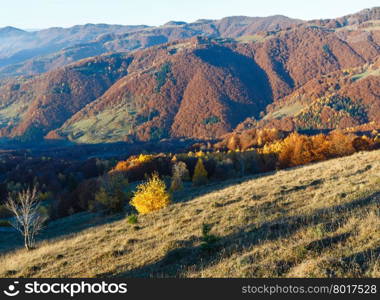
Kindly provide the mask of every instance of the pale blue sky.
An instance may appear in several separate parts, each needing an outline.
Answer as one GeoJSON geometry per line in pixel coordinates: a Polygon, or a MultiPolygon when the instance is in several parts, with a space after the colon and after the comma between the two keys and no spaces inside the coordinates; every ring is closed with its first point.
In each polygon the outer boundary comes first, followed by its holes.
{"type": "Polygon", "coordinates": [[[315,1],[301,0],[190,0],[183,1],[177,0],[45,0],[0,0],[1,5],[0,16],[0,27],[11,26],[22,28],[45,28],[55,26],[67,27],[79,24],[92,23],[161,25],[171,20],[178,20],[190,22],[201,18],[214,19],[235,15],[260,16],[266,16],[280,14],[302,19],[331,18],[353,13],[365,8],[380,6],[379,0],[319,0],[315,1]]]}

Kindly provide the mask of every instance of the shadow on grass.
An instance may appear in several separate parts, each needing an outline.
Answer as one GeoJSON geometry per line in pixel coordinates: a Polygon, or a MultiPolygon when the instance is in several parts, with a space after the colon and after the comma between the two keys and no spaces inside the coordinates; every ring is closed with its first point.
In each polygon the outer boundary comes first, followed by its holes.
{"type": "MultiPolygon", "coordinates": [[[[174,202],[178,203],[183,202],[187,202],[204,195],[222,190],[235,185],[242,184],[249,181],[256,179],[268,177],[276,174],[278,171],[271,171],[271,172],[255,174],[256,175],[248,175],[243,177],[216,182],[211,182],[208,184],[201,187],[203,188],[195,187],[188,187],[180,191],[174,192],[174,202]]],[[[285,169],[281,171],[286,171],[285,169]]]]}
{"type": "MultiPolygon", "coordinates": [[[[68,235],[72,235],[92,227],[98,226],[122,219],[124,215],[109,217],[102,216],[98,214],[83,212],[85,213],[79,213],[72,216],[56,220],[49,223],[38,237],[37,242],[40,242],[49,239],[53,239],[68,235]]],[[[273,172],[262,173],[239,178],[235,179],[231,179],[224,182],[211,183],[201,188],[197,187],[184,189],[183,191],[176,192],[174,196],[174,202],[187,202],[203,195],[221,190],[237,184],[241,184],[248,181],[274,175],[278,171],[271,171],[273,172]]],[[[11,231],[2,232],[0,236],[0,254],[5,254],[18,248],[23,247],[23,239],[19,233],[20,232],[9,230],[11,231]]],[[[294,169],[281,170],[284,171],[290,171],[294,169]]],[[[228,205],[228,203],[223,205],[228,205]]]]}
{"type": "MultiPolygon", "coordinates": [[[[279,172],[286,173],[309,166],[320,163],[322,162],[315,162],[309,164],[303,165],[282,169],[270,171],[263,173],[251,174],[247,174],[241,177],[237,178],[229,179],[222,181],[210,182],[209,184],[202,186],[202,188],[190,186],[180,191],[174,192],[174,202],[187,202],[204,195],[222,190],[232,186],[245,183],[252,180],[268,177],[275,175],[279,172]]],[[[324,179],[319,179],[315,180],[310,180],[310,182],[294,186],[280,192],[284,195],[294,192],[302,190],[306,190],[307,188],[320,185],[324,183],[324,179]]]]}
{"type": "MultiPolygon", "coordinates": [[[[211,250],[205,251],[199,244],[200,238],[193,238],[187,241],[187,246],[169,250],[165,256],[160,260],[154,263],[119,274],[120,277],[135,278],[148,278],[185,277],[188,270],[195,271],[200,271],[213,264],[222,258],[225,259],[234,255],[243,253],[245,249],[258,245],[262,241],[274,241],[281,238],[287,238],[302,228],[311,227],[322,224],[330,230],[338,228],[344,221],[346,217],[345,215],[358,208],[363,208],[379,201],[380,193],[377,192],[367,197],[343,204],[324,209],[316,210],[312,215],[304,215],[279,218],[271,222],[266,222],[258,226],[255,224],[240,227],[238,232],[221,238],[214,246],[211,250]]],[[[306,246],[316,249],[320,252],[326,247],[332,246],[347,239],[350,235],[348,234],[326,239],[319,240],[306,246]]],[[[358,261],[365,268],[366,266],[365,261],[368,253],[361,253],[352,258],[358,261]]],[[[288,271],[291,266],[291,262],[279,262],[284,266],[279,269],[277,276],[279,276],[288,271]]],[[[115,276],[111,273],[106,274],[99,274],[99,276],[115,276]]]]}
{"type": "Polygon", "coordinates": [[[314,241],[305,246],[305,249],[309,251],[314,251],[312,252],[320,253],[326,248],[343,242],[347,240],[352,234],[353,233],[342,233],[344,234],[340,234],[333,237],[329,237],[314,241]]]}
{"type": "Polygon", "coordinates": [[[342,262],[346,264],[346,265],[355,264],[360,268],[361,272],[365,272],[365,271],[369,266],[369,262],[372,260],[380,260],[380,247],[379,247],[375,249],[368,249],[366,250],[343,258],[342,262]]]}
{"type": "Polygon", "coordinates": [[[347,256],[341,258],[337,260],[332,262],[326,266],[326,274],[330,277],[339,277],[346,276],[355,278],[358,277],[363,277],[370,276],[366,272],[371,268],[371,264],[375,262],[380,260],[380,247],[373,249],[369,249],[347,256]]]}
{"type": "MultiPolygon", "coordinates": [[[[124,214],[112,216],[104,216],[98,213],[79,213],[68,217],[49,222],[37,238],[37,242],[41,242],[45,240],[60,238],[60,237],[74,235],[82,231],[96,226],[100,226],[105,224],[114,222],[125,218],[124,214]]],[[[5,254],[23,246],[23,239],[20,233],[15,230],[7,232],[2,232],[0,236],[0,254],[5,254]]]]}

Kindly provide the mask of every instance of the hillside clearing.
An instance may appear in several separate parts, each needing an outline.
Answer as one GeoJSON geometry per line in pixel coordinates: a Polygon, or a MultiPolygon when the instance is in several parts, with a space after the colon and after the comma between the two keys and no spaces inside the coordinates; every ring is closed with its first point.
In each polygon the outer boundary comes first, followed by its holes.
{"type": "MultiPolygon", "coordinates": [[[[90,228],[66,237],[42,241],[36,250],[29,252],[21,249],[0,257],[0,276],[5,277],[221,277],[380,277],[380,151],[373,151],[302,167],[227,182],[184,191],[175,196],[175,203],[162,211],[145,216],[139,216],[137,225],[129,224],[126,218],[90,228]],[[202,246],[202,224],[212,225],[211,234],[217,236],[218,240],[207,248],[202,246]]],[[[78,215],[50,224],[46,231],[54,230],[54,226],[64,227],[73,222],[80,223],[82,215],[78,215]]]]}

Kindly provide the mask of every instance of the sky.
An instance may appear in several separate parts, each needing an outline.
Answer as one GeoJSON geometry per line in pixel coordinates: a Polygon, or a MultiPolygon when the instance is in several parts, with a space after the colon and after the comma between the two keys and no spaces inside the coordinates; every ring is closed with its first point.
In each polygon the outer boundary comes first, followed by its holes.
{"type": "Polygon", "coordinates": [[[172,20],[190,22],[200,19],[219,19],[223,17],[239,15],[254,16],[267,16],[280,14],[295,18],[306,20],[324,18],[333,18],[356,12],[366,8],[380,6],[379,0],[320,0],[316,1],[298,0],[180,0],[0,0],[1,5],[0,16],[0,27],[11,26],[24,29],[41,29],[51,27],[69,27],[74,25],[90,23],[99,23],[133,25],[143,24],[157,26],[172,20]]]}

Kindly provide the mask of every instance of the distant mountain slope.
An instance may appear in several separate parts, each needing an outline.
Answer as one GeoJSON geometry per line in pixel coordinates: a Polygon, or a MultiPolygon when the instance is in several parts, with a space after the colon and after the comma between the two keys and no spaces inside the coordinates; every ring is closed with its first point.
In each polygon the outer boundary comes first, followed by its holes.
{"type": "Polygon", "coordinates": [[[356,13],[341,17],[335,19],[315,20],[308,22],[313,23],[318,25],[325,26],[331,28],[337,28],[349,26],[359,26],[363,23],[369,21],[380,20],[380,7],[375,7],[371,8],[365,9],[356,13]]]}
{"type": "Polygon", "coordinates": [[[28,34],[27,31],[22,30],[14,27],[9,26],[7,27],[0,28],[0,38],[8,38],[20,36],[24,36],[28,34]]]}
{"type": "Polygon", "coordinates": [[[42,73],[78,60],[79,59],[98,55],[106,52],[127,51],[144,48],[180,39],[190,38],[198,35],[214,37],[236,37],[247,34],[254,34],[260,31],[277,30],[291,26],[300,22],[283,16],[274,16],[269,18],[231,17],[220,20],[201,20],[194,23],[176,22],[170,22],[160,27],[138,26],[129,26],[98,24],[92,24],[80,25],[69,28],[53,28],[37,31],[29,32],[10,27],[0,28],[0,77],[42,73]]]}
{"type": "MultiPolygon", "coordinates": [[[[380,95],[378,90],[380,42],[380,22],[367,18],[377,18],[376,13],[367,13],[369,17],[359,18],[359,26],[354,28],[351,21],[345,25],[332,28],[308,22],[302,23],[279,16],[264,18],[230,17],[218,21],[202,20],[189,24],[182,22],[170,22],[161,27],[149,28],[133,28],[130,32],[121,34],[103,34],[93,42],[73,46],[41,58],[42,64],[32,61],[4,68],[8,75],[14,73],[43,72],[47,68],[54,69],[41,75],[7,78],[0,81],[0,136],[5,137],[17,137],[23,139],[41,138],[46,135],[50,139],[62,138],[77,142],[89,143],[144,140],[159,140],[165,138],[181,138],[214,139],[237,128],[256,126],[278,127],[283,130],[344,128],[379,121],[380,95]],[[133,47],[147,47],[155,43],[160,44],[146,49],[130,51],[133,47]],[[111,53],[85,58],[93,53],[102,53],[111,49],[111,53]],[[262,29],[272,30],[250,35],[262,29]],[[126,52],[112,52],[128,48],[126,52]],[[298,24],[290,26],[293,21],[298,24]]],[[[16,35],[25,34],[13,29],[6,29],[16,35]]]]}
{"type": "Polygon", "coordinates": [[[129,74],[118,81],[101,97],[84,108],[65,123],[58,133],[71,139],[81,142],[133,139],[147,140],[181,136],[211,138],[232,130],[241,119],[256,114],[272,101],[269,83],[265,80],[265,74],[252,60],[227,46],[224,46],[207,39],[194,39],[181,43],[175,43],[136,53],[129,68],[129,74]]]}
{"type": "MultiPolygon", "coordinates": [[[[316,28],[303,27],[281,33],[259,43],[242,44],[238,43],[223,44],[210,40],[203,40],[199,43],[190,42],[158,47],[140,54],[150,63],[147,72],[141,72],[140,67],[134,70],[135,62],[140,60],[136,55],[129,74],[114,85],[105,95],[76,114],[59,129],[60,134],[72,140],[85,142],[123,139],[121,133],[127,140],[136,139],[148,140],[153,138],[176,137],[215,138],[233,129],[247,117],[260,118],[260,113],[270,104],[282,103],[286,106],[286,101],[281,99],[306,86],[315,78],[319,78],[318,84],[326,75],[350,69],[359,69],[377,57],[380,52],[369,52],[365,58],[354,50],[348,42],[338,37],[335,33],[316,28]],[[105,128],[103,134],[95,130],[96,134],[89,133],[83,124],[105,128]],[[129,115],[137,112],[136,103],[146,103],[135,116],[129,115]],[[163,75],[158,94],[157,79],[163,75]],[[119,116],[108,123],[106,116],[119,116]],[[155,56],[151,60],[146,58],[147,54],[155,56]],[[125,122],[121,125],[115,121],[121,119],[125,122]],[[174,48],[182,49],[175,53],[174,48]],[[166,55],[168,50],[174,54],[166,55]],[[117,107],[117,113],[112,109],[117,107]]],[[[364,108],[354,113],[362,115],[338,119],[342,123],[304,125],[305,128],[324,128],[359,125],[371,121],[378,120],[380,114],[375,108],[380,104],[380,100],[376,93],[372,93],[373,97],[366,100],[366,106],[373,102],[372,111],[364,108]]],[[[356,87],[350,94],[354,102],[370,92],[370,87],[366,80],[356,82],[356,87]]],[[[328,90],[330,86],[323,85],[322,91],[328,90]]],[[[325,102],[326,107],[333,104],[325,102]]]]}
{"type": "Polygon", "coordinates": [[[378,129],[380,122],[380,57],[375,62],[333,72],[323,76],[319,76],[311,80],[301,87],[279,101],[267,107],[267,113],[264,119],[259,122],[256,126],[273,127],[284,130],[305,129],[326,129],[355,127],[367,123],[373,123],[372,129],[378,129]]]}
{"type": "MultiPolygon", "coordinates": [[[[202,187],[188,188],[175,194],[173,204],[161,211],[145,216],[139,216],[137,225],[129,224],[123,215],[121,219],[109,218],[107,224],[96,214],[83,213],[50,222],[42,234],[41,241],[36,250],[30,251],[23,249],[12,251],[0,258],[0,277],[79,277],[140,277],[151,278],[182,277],[271,278],[275,277],[326,278],[344,277],[357,278],[380,278],[379,267],[380,219],[379,215],[380,195],[380,171],[379,150],[292,169],[284,170],[271,174],[228,181],[221,184],[212,184],[202,187]],[[207,223],[211,228],[210,234],[218,237],[218,241],[207,250],[202,247],[202,227],[207,223]]],[[[0,241],[11,247],[22,246],[21,237],[17,240],[14,233],[3,232],[0,241]]]]}
{"type": "Polygon", "coordinates": [[[18,79],[3,82],[0,86],[0,131],[2,135],[11,137],[20,136],[24,139],[31,140],[41,138],[52,128],[59,127],[66,119],[92,101],[100,96],[119,78],[127,74],[127,68],[130,60],[122,55],[109,55],[111,56],[98,57],[89,61],[83,61],[74,65],[39,76],[34,77],[30,79],[18,79]]]}
{"type": "Polygon", "coordinates": [[[38,31],[29,32],[9,27],[0,29],[0,67],[2,67],[22,62],[29,59],[43,55],[47,55],[75,45],[91,42],[98,38],[102,35],[110,33],[115,34],[125,33],[145,28],[147,26],[128,26],[97,24],[88,24],[86,25],[76,26],[69,28],[51,28],[38,31]]]}
{"type": "Polygon", "coordinates": [[[101,24],[92,24],[80,25],[69,28],[52,28],[30,32],[11,27],[0,28],[0,77],[37,74],[42,73],[78,60],[84,58],[110,52],[120,51],[124,52],[144,48],[177,40],[200,36],[219,38],[249,39],[253,40],[260,38],[260,34],[267,32],[274,32],[299,26],[319,26],[333,30],[338,30],[344,28],[356,29],[368,26],[368,22],[376,22],[380,20],[378,7],[364,10],[358,13],[335,19],[306,21],[298,20],[279,15],[267,17],[248,17],[242,16],[228,17],[218,20],[201,20],[191,23],[171,21],[160,27],[111,25],[101,24]]]}

